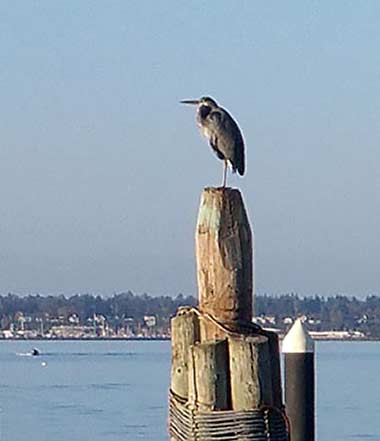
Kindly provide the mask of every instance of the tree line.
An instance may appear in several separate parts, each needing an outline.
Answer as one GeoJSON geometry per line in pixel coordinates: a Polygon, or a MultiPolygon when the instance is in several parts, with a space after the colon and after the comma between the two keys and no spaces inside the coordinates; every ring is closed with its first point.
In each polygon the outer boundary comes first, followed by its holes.
{"type": "MultiPolygon", "coordinates": [[[[55,296],[30,295],[22,296],[14,294],[0,295],[0,311],[1,327],[3,328],[20,313],[33,319],[40,318],[46,319],[59,317],[64,321],[74,314],[79,318],[79,323],[84,323],[95,314],[102,314],[108,321],[123,320],[130,317],[136,320],[143,320],[144,316],[155,315],[158,324],[163,325],[168,322],[180,306],[196,306],[197,300],[192,296],[185,296],[180,294],[175,297],[165,296],[136,295],[130,291],[116,294],[110,297],[90,294],[66,296],[61,295],[55,296]]],[[[316,330],[360,330],[371,336],[380,336],[380,297],[375,295],[368,296],[363,299],[338,295],[329,297],[315,296],[302,297],[296,294],[284,294],[279,296],[263,295],[255,296],[255,316],[262,316],[271,317],[277,327],[284,327],[284,320],[288,317],[294,318],[303,315],[307,316],[310,320],[311,326],[316,330]]]]}

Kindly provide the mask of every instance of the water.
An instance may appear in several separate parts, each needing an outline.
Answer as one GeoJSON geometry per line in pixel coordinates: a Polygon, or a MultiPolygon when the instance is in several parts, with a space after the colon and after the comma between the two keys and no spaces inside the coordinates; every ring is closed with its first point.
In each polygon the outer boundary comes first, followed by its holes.
{"type": "Polygon", "coordinates": [[[317,436],[317,441],[325,441],[380,440],[380,378],[379,374],[380,362],[380,342],[324,342],[317,345],[317,436]]]}
{"type": "MultiPolygon", "coordinates": [[[[167,441],[167,394],[170,372],[170,343],[166,342],[82,341],[60,342],[0,341],[0,441],[104,441],[129,441],[138,440],[167,441]],[[43,355],[36,357],[21,355],[31,350],[34,346],[38,347],[43,355]]],[[[378,374],[380,363],[380,343],[366,343],[325,342],[317,344],[317,394],[318,398],[317,415],[317,441],[380,440],[380,382],[378,374]]]]}
{"type": "Polygon", "coordinates": [[[140,439],[157,441],[166,439],[167,389],[170,372],[170,346],[168,342],[129,342],[119,341],[103,342],[99,341],[91,342],[76,341],[64,342],[0,342],[0,405],[2,409],[2,441],[65,441],[136,440],[140,439]],[[17,355],[31,350],[33,346],[37,346],[43,355],[36,357],[17,355]]]}

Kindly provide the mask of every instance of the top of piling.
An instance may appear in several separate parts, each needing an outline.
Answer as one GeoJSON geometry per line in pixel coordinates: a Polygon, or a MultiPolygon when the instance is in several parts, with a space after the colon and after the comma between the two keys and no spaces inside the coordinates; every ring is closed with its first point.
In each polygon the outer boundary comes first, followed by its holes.
{"type": "Polygon", "coordinates": [[[313,353],[315,348],[314,341],[304,327],[301,318],[298,318],[293,325],[285,337],[282,344],[282,353],[313,353]]]}
{"type": "Polygon", "coordinates": [[[202,193],[196,230],[196,251],[199,303],[200,311],[208,314],[220,322],[233,324],[242,323],[251,323],[252,316],[254,287],[252,234],[242,195],[238,189],[229,187],[223,188],[206,187],[202,193]]]}

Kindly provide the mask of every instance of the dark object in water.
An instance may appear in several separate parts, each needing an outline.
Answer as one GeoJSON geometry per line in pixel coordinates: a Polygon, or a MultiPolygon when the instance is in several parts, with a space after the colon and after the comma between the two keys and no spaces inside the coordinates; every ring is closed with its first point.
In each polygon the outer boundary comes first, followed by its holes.
{"type": "Polygon", "coordinates": [[[33,347],[32,353],[31,351],[32,356],[36,356],[40,355],[40,351],[38,349],[34,348],[33,347]]]}

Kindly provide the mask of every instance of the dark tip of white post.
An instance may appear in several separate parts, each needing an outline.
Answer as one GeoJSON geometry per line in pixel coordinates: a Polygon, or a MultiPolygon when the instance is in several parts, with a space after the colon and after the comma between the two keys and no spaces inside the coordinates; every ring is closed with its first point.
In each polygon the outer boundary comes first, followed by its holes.
{"type": "Polygon", "coordinates": [[[301,318],[298,318],[293,325],[286,335],[283,341],[282,346],[282,352],[286,354],[287,353],[314,353],[315,347],[314,341],[304,327],[301,318]]]}

